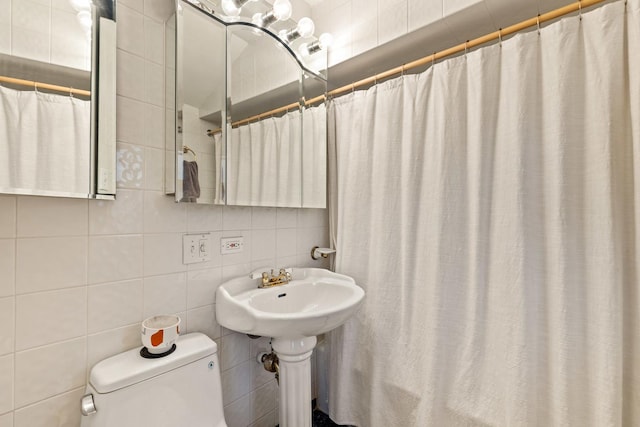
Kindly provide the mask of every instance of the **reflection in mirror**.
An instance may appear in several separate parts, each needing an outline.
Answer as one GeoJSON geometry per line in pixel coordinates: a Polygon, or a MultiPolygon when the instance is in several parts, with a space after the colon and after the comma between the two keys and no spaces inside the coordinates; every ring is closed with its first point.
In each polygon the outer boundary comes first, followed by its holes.
{"type": "Polygon", "coordinates": [[[12,13],[1,13],[0,26],[7,30],[0,42],[0,181],[0,193],[48,195],[71,197],[95,197],[108,198],[115,193],[115,46],[114,0],[37,2],[22,0],[7,0],[2,7],[12,13]],[[98,64],[106,63],[114,68],[104,68],[100,82],[96,72],[98,64]],[[95,141],[98,137],[105,138],[106,145],[99,147],[95,141]],[[102,120],[100,129],[95,126],[98,115],[102,120]],[[100,56],[96,55],[98,44],[101,49],[100,56]]]}
{"type": "Polygon", "coordinates": [[[276,39],[267,34],[256,33],[254,28],[241,25],[229,25],[227,39],[229,54],[228,62],[229,74],[229,112],[235,125],[230,131],[227,161],[227,203],[233,205],[301,207],[301,182],[302,136],[300,106],[301,96],[301,70],[296,60],[280,44],[276,39]],[[284,105],[291,105],[291,110],[282,112],[273,116],[252,121],[250,115],[284,105]]]}
{"type": "Polygon", "coordinates": [[[176,185],[175,189],[176,201],[203,204],[224,204],[223,165],[224,156],[223,119],[226,115],[225,94],[225,56],[226,52],[225,39],[225,25],[186,2],[181,1],[178,9],[176,63],[177,81],[176,102],[177,110],[175,114],[176,131],[175,135],[176,159],[175,169],[176,185]]]}

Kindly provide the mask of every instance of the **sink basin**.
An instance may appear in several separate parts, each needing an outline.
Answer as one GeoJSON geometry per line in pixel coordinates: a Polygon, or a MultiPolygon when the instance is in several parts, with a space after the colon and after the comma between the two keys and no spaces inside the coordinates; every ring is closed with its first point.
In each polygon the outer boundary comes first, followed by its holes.
{"type": "Polygon", "coordinates": [[[267,288],[257,288],[261,280],[241,277],[230,280],[219,287],[216,294],[216,316],[219,324],[234,331],[255,335],[282,338],[310,337],[330,331],[345,322],[358,308],[364,297],[364,292],[350,277],[319,268],[293,268],[292,279],[288,284],[267,288]]]}

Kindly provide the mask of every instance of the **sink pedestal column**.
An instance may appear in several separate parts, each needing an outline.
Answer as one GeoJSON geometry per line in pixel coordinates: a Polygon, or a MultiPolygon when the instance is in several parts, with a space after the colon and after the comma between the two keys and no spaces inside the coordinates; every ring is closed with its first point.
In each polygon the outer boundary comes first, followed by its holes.
{"type": "Polygon", "coordinates": [[[272,338],[272,346],[279,359],[279,386],[280,390],[279,407],[279,427],[312,427],[311,388],[311,365],[310,358],[317,341],[316,336],[313,337],[303,337],[294,339],[272,338]]]}

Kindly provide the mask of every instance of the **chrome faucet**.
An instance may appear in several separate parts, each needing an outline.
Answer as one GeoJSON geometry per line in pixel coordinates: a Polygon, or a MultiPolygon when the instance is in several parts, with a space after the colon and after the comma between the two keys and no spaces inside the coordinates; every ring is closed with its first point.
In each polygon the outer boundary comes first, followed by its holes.
{"type": "Polygon", "coordinates": [[[261,282],[258,286],[258,288],[267,288],[280,285],[287,284],[292,279],[291,272],[287,269],[281,268],[276,276],[272,268],[270,275],[267,271],[261,273],[261,282]]]}

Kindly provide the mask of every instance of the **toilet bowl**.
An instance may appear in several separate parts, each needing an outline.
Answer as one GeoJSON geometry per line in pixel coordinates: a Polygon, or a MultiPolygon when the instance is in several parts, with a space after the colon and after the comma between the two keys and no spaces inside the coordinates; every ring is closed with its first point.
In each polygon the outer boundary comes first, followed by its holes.
{"type": "Polygon", "coordinates": [[[142,358],[140,348],[122,353],[99,362],[92,368],[86,391],[81,403],[82,418],[80,427],[132,427],[137,426],[172,427],[227,427],[224,419],[220,375],[216,343],[202,333],[191,333],[178,338],[175,351],[163,357],[155,358],[142,358]]]}

